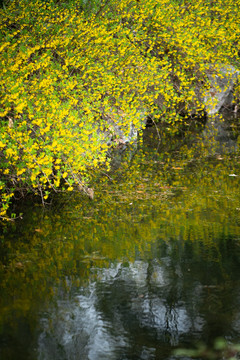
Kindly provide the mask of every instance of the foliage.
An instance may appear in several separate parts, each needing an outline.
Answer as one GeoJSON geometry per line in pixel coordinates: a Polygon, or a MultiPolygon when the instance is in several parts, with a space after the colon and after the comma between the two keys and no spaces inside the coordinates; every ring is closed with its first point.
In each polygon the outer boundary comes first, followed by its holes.
{"type": "Polygon", "coordinates": [[[16,190],[23,195],[29,191],[40,194],[44,204],[52,190],[57,191],[73,190],[76,184],[78,190],[88,191],[87,185],[97,169],[107,165],[106,158],[107,151],[106,131],[114,133],[114,125],[118,123],[127,135],[132,125],[139,129],[146,114],[151,114],[172,124],[194,112],[202,114],[203,108],[199,93],[201,88],[209,88],[205,72],[211,64],[237,64],[240,37],[238,1],[229,0],[214,2],[207,0],[192,1],[156,0],[139,1],[125,0],[118,2],[112,0],[87,2],[83,0],[67,1],[14,0],[6,2],[0,12],[0,137],[0,157],[1,169],[0,188],[2,200],[0,216],[4,218],[16,190]]]}

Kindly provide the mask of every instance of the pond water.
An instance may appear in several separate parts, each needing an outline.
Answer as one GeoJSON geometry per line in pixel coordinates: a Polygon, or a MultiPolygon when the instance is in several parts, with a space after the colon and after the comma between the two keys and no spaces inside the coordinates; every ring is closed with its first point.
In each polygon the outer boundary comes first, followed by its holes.
{"type": "MultiPolygon", "coordinates": [[[[229,344],[240,343],[240,161],[238,132],[232,123],[226,131],[227,137],[219,143],[208,129],[208,135],[202,132],[179,135],[174,141],[164,140],[159,141],[160,130],[147,129],[137,148],[119,152],[113,163],[113,169],[108,173],[102,173],[94,187],[96,196],[91,200],[75,193],[55,200],[54,205],[44,208],[30,200],[22,206],[23,219],[4,227],[1,235],[0,272],[1,285],[0,308],[0,360],[84,360],[191,359],[190,355],[176,356],[174,350],[180,348],[193,348],[201,343],[211,350],[216,338],[221,337],[229,344]]],[[[208,358],[205,350],[198,354],[198,359],[208,358]]]]}

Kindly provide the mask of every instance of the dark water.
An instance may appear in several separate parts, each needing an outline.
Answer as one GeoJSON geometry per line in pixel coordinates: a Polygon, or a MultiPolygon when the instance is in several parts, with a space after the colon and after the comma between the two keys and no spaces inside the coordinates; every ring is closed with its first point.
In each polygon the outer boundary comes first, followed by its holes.
{"type": "MultiPolygon", "coordinates": [[[[175,142],[158,142],[158,134],[149,128],[144,135],[144,141],[134,150],[122,152],[114,160],[114,170],[98,178],[93,202],[75,193],[55,200],[55,204],[44,209],[30,201],[23,206],[23,219],[4,228],[1,237],[0,273],[1,285],[0,308],[0,360],[40,360],[86,360],[177,359],[173,352],[176,348],[193,348],[201,342],[209,349],[213,348],[215,339],[221,337],[229,344],[240,343],[240,156],[238,148],[239,138],[231,127],[229,134],[233,150],[223,151],[223,143],[215,145],[212,137],[195,133],[183,138],[180,134],[175,142]]],[[[198,358],[211,358],[203,351],[198,354],[198,358]]],[[[190,356],[179,357],[189,360],[190,356]]]]}

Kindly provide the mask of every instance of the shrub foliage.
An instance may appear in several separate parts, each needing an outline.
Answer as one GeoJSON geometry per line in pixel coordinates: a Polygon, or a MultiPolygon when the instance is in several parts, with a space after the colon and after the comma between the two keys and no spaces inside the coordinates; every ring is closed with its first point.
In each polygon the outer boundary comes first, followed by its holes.
{"type": "Polygon", "coordinates": [[[131,125],[138,129],[142,127],[143,116],[150,114],[169,123],[174,131],[176,122],[194,112],[201,113],[203,109],[200,95],[209,85],[205,73],[210,64],[230,64],[239,69],[239,54],[240,24],[239,0],[220,0],[216,2],[211,0],[120,0],[91,1],[79,0],[71,1],[9,0],[4,3],[0,12],[0,158],[1,165],[0,176],[1,205],[0,216],[4,218],[12,198],[16,192],[24,194],[30,191],[41,195],[43,203],[52,191],[71,191],[76,187],[87,192],[87,184],[97,169],[107,165],[106,158],[107,151],[106,131],[114,133],[114,124],[118,124],[128,134],[131,125]]]}

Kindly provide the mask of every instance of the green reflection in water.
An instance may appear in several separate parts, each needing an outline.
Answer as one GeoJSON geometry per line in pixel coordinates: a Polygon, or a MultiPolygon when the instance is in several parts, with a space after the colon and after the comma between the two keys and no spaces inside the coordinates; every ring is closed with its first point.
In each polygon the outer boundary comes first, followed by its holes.
{"type": "MultiPolygon", "coordinates": [[[[18,222],[1,235],[1,251],[0,274],[1,281],[0,316],[0,330],[3,335],[3,343],[14,344],[14,350],[4,350],[3,355],[11,360],[19,347],[19,359],[26,358],[26,351],[21,352],[26,339],[34,339],[38,325],[38,313],[48,308],[54,299],[59,298],[59,286],[70,294],[81,286],[86,286],[98,276],[94,269],[108,268],[110,264],[119,262],[132,263],[136,260],[150,261],[154,259],[160,259],[166,254],[171,257],[172,267],[182,264],[192,281],[203,265],[204,270],[198,278],[206,288],[217,286],[225,281],[230,290],[233,286],[235,266],[239,266],[238,251],[240,243],[240,194],[239,190],[240,172],[240,155],[238,151],[224,154],[215,151],[215,140],[203,140],[195,134],[170,142],[166,139],[165,147],[169,150],[164,152],[162,147],[156,152],[158,137],[151,128],[138,148],[120,153],[115,158],[113,166],[114,170],[107,174],[100,174],[95,187],[95,197],[93,201],[76,194],[58,199],[57,205],[44,210],[36,205],[32,208],[31,204],[24,209],[24,220],[18,222]],[[214,276],[208,277],[209,271],[214,272],[214,276]],[[18,335],[22,333],[23,339],[18,335]]],[[[213,304],[218,310],[222,308],[222,304],[216,303],[213,297],[213,304]]]]}

